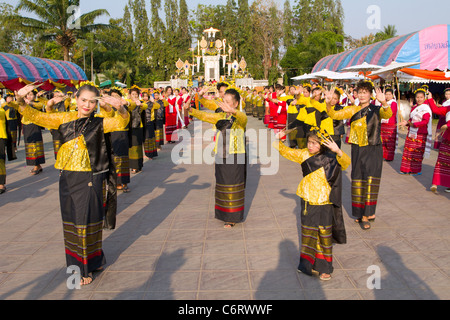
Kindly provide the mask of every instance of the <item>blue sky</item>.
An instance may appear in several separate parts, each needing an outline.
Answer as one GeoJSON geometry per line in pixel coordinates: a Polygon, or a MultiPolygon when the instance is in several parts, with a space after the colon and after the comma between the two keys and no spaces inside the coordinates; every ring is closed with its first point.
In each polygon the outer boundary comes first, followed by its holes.
{"type": "MultiPolygon", "coordinates": [[[[344,29],[345,33],[355,38],[360,38],[371,33],[375,33],[379,30],[368,28],[367,23],[371,16],[367,11],[370,6],[374,5],[378,7],[380,11],[380,24],[381,28],[389,24],[395,25],[399,35],[402,35],[417,31],[433,25],[449,23],[450,2],[447,0],[425,0],[427,1],[412,0],[341,0],[344,9],[345,17],[344,29]]],[[[123,16],[123,9],[128,0],[81,0],[81,11],[89,11],[100,8],[106,8],[112,17],[116,18],[123,16]]],[[[226,1],[198,0],[187,0],[188,5],[190,10],[196,8],[199,3],[206,4],[211,4],[226,3],[226,1]]],[[[16,5],[19,0],[0,0],[0,2],[4,2],[16,5]]],[[[285,0],[275,0],[281,9],[285,0]]],[[[150,0],[146,0],[147,6],[149,12],[150,0]]],[[[296,2],[291,0],[291,7],[296,2]]]]}

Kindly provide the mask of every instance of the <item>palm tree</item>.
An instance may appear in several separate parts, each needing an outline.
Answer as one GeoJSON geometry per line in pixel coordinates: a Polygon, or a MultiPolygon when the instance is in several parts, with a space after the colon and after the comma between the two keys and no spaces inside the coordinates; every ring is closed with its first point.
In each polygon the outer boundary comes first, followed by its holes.
{"type": "Polygon", "coordinates": [[[392,38],[397,36],[397,30],[395,26],[393,25],[389,25],[384,27],[383,33],[387,39],[392,38]]]}
{"type": "Polygon", "coordinates": [[[94,24],[95,19],[104,15],[109,15],[108,11],[104,9],[99,9],[80,15],[79,19],[75,14],[74,8],[79,8],[80,0],[20,0],[16,9],[25,11],[36,16],[37,18],[26,17],[19,14],[8,16],[7,20],[13,24],[16,29],[24,32],[35,33],[43,40],[54,41],[61,46],[65,61],[69,61],[69,55],[70,49],[74,46],[78,39],[83,37],[90,32],[104,28],[109,28],[110,26],[106,24],[94,24]]]}
{"type": "Polygon", "coordinates": [[[378,32],[375,36],[376,36],[375,40],[376,42],[381,41],[387,40],[393,38],[397,36],[397,30],[395,26],[393,25],[388,25],[384,27],[382,31],[378,32]]]}

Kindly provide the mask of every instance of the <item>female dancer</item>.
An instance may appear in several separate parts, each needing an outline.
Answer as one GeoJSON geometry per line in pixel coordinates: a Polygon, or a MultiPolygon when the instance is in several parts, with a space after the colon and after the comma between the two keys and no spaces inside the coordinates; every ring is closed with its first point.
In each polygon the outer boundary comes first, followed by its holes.
{"type": "MultiPolygon", "coordinates": [[[[5,164],[7,156],[9,161],[16,160],[17,158],[15,154],[15,147],[13,144],[13,139],[11,135],[11,132],[8,127],[9,126],[8,121],[7,112],[10,110],[6,110],[0,106],[0,194],[6,193],[6,166],[5,164]]],[[[11,103],[12,101],[7,102],[11,103]]],[[[13,108],[12,107],[7,108],[13,108]]]]}
{"type": "Polygon", "coordinates": [[[371,100],[374,87],[373,82],[366,80],[362,80],[357,85],[357,89],[359,104],[351,106],[345,109],[336,112],[332,107],[331,103],[333,91],[326,91],[326,97],[327,111],[330,117],[334,120],[339,120],[350,119],[351,123],[349,141],[352,145],[352,151],[351,155],[352,163],[352,214],[360,224],[363,230],[368,230],[371,228],[370,221],[374,221],[381,179],[383,163],[383,153],[381,137],[381,119],[388,119],[392,117],[392,112],[386,100],[385,95],[378,87],[376,90],[376,97],[381,106],[374,105],[371,100]]]}
{"type": "Polygon", "coordinates": [[[175,143],[177,140],[177,135],[173,133],[177,128],[177,121],[179,112],[178,111],[178,107],[176,103],[177,101],[177,97],[174,93],[172,87],[168,86],[165,91],[164,95],[168,103],[168,105],[165,110],[165,129],[166,141],[169,143],[175,143]]]}
{"type": "Polygon", "coordinates": [[[142,95],[143,102],[149,106],[145,111],[145,125],[146,123],[144,134],[144,152],[147,158],[152,159],[158,156],[156,141],[155,128],[155,116],[156,110],[160,108],[160,104],[154,102],[154,98],[150,96],[148,92],[143,92],[142,95]]]}
{"type": "MultiPolygon", "coordinates": [[[[333,227],[336,226],[334,208],[341,206],[341,171],[346,169],[350,164],[350,159],[337,145],[332,138],[319,128],[315,128],[307,134],[307,149],[290,149],[281,142],[274,143],[274,147],[279,150],[280,154],[287,159],[300,164],[303,172],[303,177],[297,189],[297,194],[301,199],[301,227],[302,228],[300,262],[297,270],[311,276],[314,271],[318,272],[321,280],[330,280],[333,271],[332,260],[333,227]],[[335,155],[330,154],[331,150],[335,155]]],[[[339,239],[345,237],[345,227],[340,229],[339,239]]],[[[284,132],[280,132],[276,136],[279,141],[282,137],[284,132]]],[[[342,215],[340,216],[339,225],[344,226],[342,215]]]]}
{"type": "Polygon", "coordinates": [[[391,89],[386,89],[385,92],[387,102],[390,106],[393,114],[390,119],[381,119],[381,133],[383,148],[383,157],[385,161],[390,162],[394,160],[398,140],[397,119],[397,103],[394,99],[394,91],[391,89]]]}
{"type": "MultiPolygon", "coordinates": [[[[111,133],[112,157],[117,178],[117,190],[123,191],[124,193],[128,193],[129,189],[128,185],[131,181],[130,176],[129,153],[129,130],[128,125],[126,128],[118,129],[111,133]]],[[[118,100],[122,101],[122,104],[131,106],[133,103],[123,98],[123,90],[118,87],[112,87],[110,91],[110,95],[118,100]]]]}
{"type": "MultiPolygon", "coordinates": [[[[30,121],[27,117],[23,117],[22,120],[24,139],[25,143],[26,161],[27,166],[33,166],[33,169],[29,172],[33,175],[39,175],[43,170],[41,165],[45,163],[45,157],[43,141],[42,134],[42,127],[38,126],[30,121]]],[[[37,90],[33,90],[28,92],[24,99],[27,104],[28,105],[36,110],[43,111],[44,107],[44,103],[37,100],[37,90]]]]}
{"type": "Polygon", "coordinates": [[[130,134],[129,157],[129,163],[132,173],[138,173],[142,170],[143,166],[143,158],[144,154],[143,150],[144,136],[144,126],[143,121],[142,114],[149,106],[140,100],[140,88],[134,85],[130,90],[129,93],[131,101],[135,104],[135,107],[128,110],[131,114],[130,123],[130,134]]]}
{"type": "Polygon", "coordinates": [[[18,133],[21,128],[19,126],[19,120],[18,114],[14,108],[8,105],[14,101],[14,93],[8,91],[5,98],[5,103],[1,107],[4,109],[6,117],[8,134],[11,135],[12,151],[11,149],[13,158],[16,158],[15,154],[17,150],[18,140],[18,133]]]}
{"type": "Polygon", "coordinates": [[[234,89],[228,89],[225,93],[223,101],[215,101],[218,107],[215,113],[201,111],[191,108],[189,103],[183,107],[189,111],[191,115],[201,120],[215,125],[216,129],[215,164],[216,188],[215,199],[215,215],[216,219],[223,221],[225,228],[231,228],[244,220],[244,214],[246,175],[247,171],[245,133],[247,122],[247,117],[245,113],[238,110],[240,101],[240,95],[238,91],[234,89]]]}
{"type": "MultiPolygon", "coordinates": [[[[438,158],[435,167],[431,189],[432,192],[437,193],[437,187],[442,186],[446,187],[445,192],[450,193],[450,103],[444,103],[442,107],[437,107],[432,98],[432,94],[429,92],[428,99],[432,111],[436,114],[445,117],[446,124],[441,127],[441,130],[445,132],[443,132],[442,140],[440,145],[438,158]]],[[[446,102],[450,102],[450,88],[445,91],[445,95],[448,100],[446,102]]]]}
{"type": "Polygon", "coordinates": [[[423,87],[415,91],[415,99],[417,104],[411,108],[410,120],[405,120],[399,123],[400,126],[408,126],[409,128],[405,143],[400,172],[402,174],[411,174],[415,176],[421,175],[423,159],[429,156],[432,144],[432,112],[430,106],[431,101],[427,99],[427,92],[423,87]]]}
{"type": "Polygon", "coordinates": [[[124,108],[121,100],[110,97],[99,98],[99,91],[95,85],[90,83],[82,83],[76,94],[76,101],[79,112],[53,113],[49,114],[41,112],[27,105],[24,97],[36,86],[28,85],[17,92],[19,111],[27,120],[40,126],[58,130],[61,134],[62,144],[54,167],[60,170],[60,180],[59,184],[60,202],[63,225],[65,249],[67,266],[78,266],[81,273],[81,280],[80,285],[87,285],[93,281],[92,272],[101,269],[105,262],[105,257],[102,249],[103,209],[103,183],[110,166],[108,151],[106,147],[105,134],[112,131],[125,128],[129,121],[129,115],[124,108]],[[96,117],[95,112],[99,99],[103,99],[110,117],[96,117]],[[116,108],[117,113],[110,107],[116,108]]]}
{"type": "Polygon", "coordinates": [[[162,94],[158,91],[154,91],[154,98],[155,102],[159,104],[161,106],[155,110],[155,129],[156,141],[157,151],[161,151],[161,146],[164,145],[164,136],[165,136],[164,132],[165,116],[166,108],[168,107],[168,103],[164,98],[162,94]]]}

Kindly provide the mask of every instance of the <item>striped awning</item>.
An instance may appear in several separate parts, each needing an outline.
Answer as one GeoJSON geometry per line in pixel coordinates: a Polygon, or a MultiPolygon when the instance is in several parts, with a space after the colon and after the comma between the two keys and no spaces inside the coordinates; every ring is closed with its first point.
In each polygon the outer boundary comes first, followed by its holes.
{"type": "Polygon", "coordinates": [[[45,90],[50,90],[56,87],[60,88],[67,87],[73,87],[81,81],[87,80],[86,74],[79,66],[74,63],[66,61],[53,60],[9,53],[0,53],[0,82],[3,87],[12,90],[17,90],[29,83],[36,82],[43,85],[41,88],[45,90]]]}
{"type": "Polygon", "coordinates": [[[383,41],[352,50],[322,58],[315,66],[311,72],[316,72],[325,69],[338,72],[345,68],[361,64],[365,62],[369,64],[384,66],[389,65],[392,61],[403,62],[415,62],[419,61],[422,63],[413,68],[424,70],[445,70],[449,68],[450,62],[449,47],[450,25],[437,25],[407,35],[399,36],[383,41]]]}

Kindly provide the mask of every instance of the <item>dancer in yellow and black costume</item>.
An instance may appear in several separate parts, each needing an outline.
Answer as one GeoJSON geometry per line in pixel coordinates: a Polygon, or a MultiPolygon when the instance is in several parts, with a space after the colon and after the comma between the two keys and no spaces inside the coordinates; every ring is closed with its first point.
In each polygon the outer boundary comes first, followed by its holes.
{"type": "MultiPolygon", "coordinates": [[[[2,107],[0,107],[0,194],[6,193],[6,165],[5,163],[8,157],[8,161],[16,160],[15,147],[13,143],[13,139],[9,128],[9,124],[7,114],[9,110],[2,107]]],[[[13,101],[9,101],[10,104],[13,101]]],[[[12,108],[11,106],[7,108],[12,108]]]]}
{"type": "MultiPolygon", "coordinates": [[[[346,232],[341,210],[334,210],[342,206],[342,173],[350,164],[350,158],[337,145],[325,131],[317,127],[313,127],[307,135],[307,148],[301,149],[294,149],[287,147],[281,140],[273,146],[278,150],[282,156],[289,160],[300,164],[303,172],[303,177],[297,189],[297,194],[301,199],[301,242],[300,259],[298,271],[310,275],[318,271],[321,280],[329,280],[333,271],[333,259],[332,252],[333,242],[341,244],[346,243],[346,232]]],[[[284,132],[280,132],[276,137],[280,140],[284,132]]]]}
{"type": "Polygon", "coordinates": [[[102,246],[102,233],[104,220],[103,195],[103,185],[107,175],[110,171],[110,149],[107,144],[104,134],[125,128],[129,121],[129,116],[122,104],[121,100],[110,97],[99,97],[99,91],[93,83],[81,83],[76,95],[78,112],[50,113],[41,112],[29,106],[22,97],[36,86],[29,85],[18,91],[18,110],[29,122],[47,128],[58,130],[61,135],[61,145],[55,165],[60,172],[59,190],[65,249],[67,266],[78,266],[81,273],[81,280],[80,285],[87,285],[93,281],[93,271],[100,270],[105,263],[105,258],[102,246]],[[94,114],[100,99],[107,110],[108,117],[99,117],[94,114]]]}
{"type": "Polygon", "coordinates": [[[367,80],[362,80],[357,85],[358,98],[361,104],[351,106],[339,111],[335,111],[331,104],[333,91],[327,92],[327,110],[330,117],[335,120],[351,119],[349,143],[351,143],[352,171],[352,214],[361,225],[365,231],[371,228],[370,222],[375,220],[375,216],[381,179],[383,163],[383,150],[381,138],[381,119],[389,119],[392,115],[392,111],[386,100],[385,94],[378,87],[376,90],[376,97],[381,106],[372,103],[372,94],[375,88],[372,82],[367,80]]]}
{"type": "Polygon", "coordinates": [[[238,110],[240,101],[240,95],[238,91],[234,89],[227,89],[224,95],[223,102],[217,101],[211,103],[217,105],[214,113],[196,110],[187,105],[183,107],[189,110],[189,114],[207,123],[214,124],[217,131],[215,142],[215,175],[216,179],[215,196],[215,217],[225,223],[224,228],[233,228],[235,224],[243,221],[245,209],[245,194],[247,167],[245,133],[247,122],[247,117],[245,113],[238,110]]]}
{"type": "Polygon", "coordinates": [[[20,114],[11,106],[9,104],[14,101],[15,96],[13,92],[8,92],[5,97],[5,103],[1,107],[5,112],[7,123],[7,127],[8,133],[11,137],[12,148],[10,152],[13,152],[12,157],[16,158],[15,154],[20,141],[19,142],[20,137],[19,133],[21,130],[20,118],[20,114]]]}
{"type": "Polygon", "coordinates": [[[322,93],[324,89],[319,86],[311,89],[311,97],[302,96],[297,99],[297,104],[304,105],[304,107],[300,107],[299,112],[295,121],[289,124],[288,129],[297,128],[298,133],[297,140],[298,148],[302,149],[306,147],[306,134],[310,131],[312,127],[319,127],[327,131],[329,135],[333,136],[334,132],[333,121],[327,113],[326,105],[322,98],[322,93]]]}
{"type": "MultiPolygon", "coordinates": [[[[45,157],[43,140],[42,133],[42,127],[39,126],[33,123],[26,117],[22,117],[22,123],[25,146],[26,160],[26,166],[31,166],[34,168],[30,171],[32,175],[40,174],[43,170],[41,165],[45,163],[45,157]]],[[[45,107],[46,101],[41,101],[37,98],[38,90],[33,90],[27,94],[27,96],[23,98],[29,106],[39,111],[43,111],[45,107]]]]}
{"type": "MultiPolygon", "coordinates": [[[[53,93],[53,97],[47,101],[45,109],[47,113],[59,112],[70,112],[71,102],[71,98],[63,93],[61,90],[57,89],[53,93]]],[[[57,130],[52,129],[50,131],[52,135],[54,151],[55,159],[57,159],[57,154],[61,145],[61,136],[57,130]]]]}

